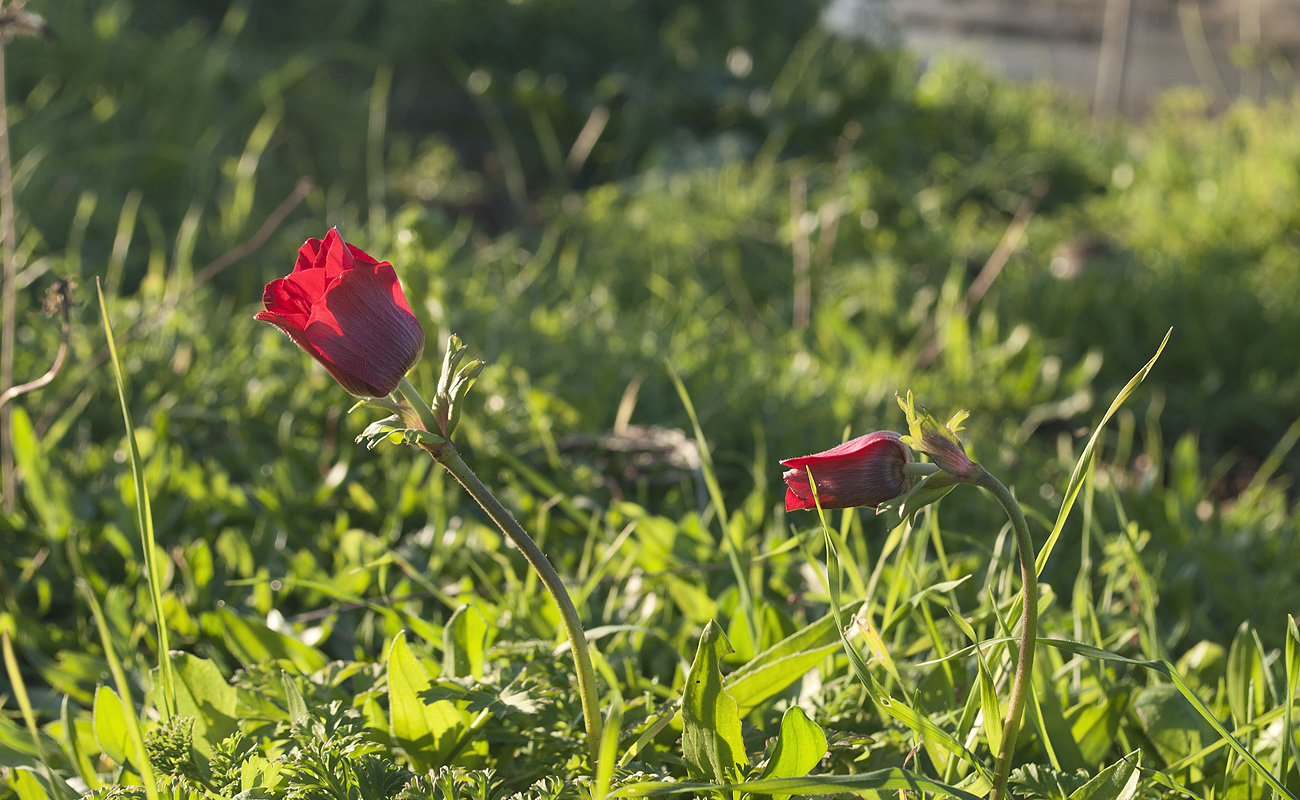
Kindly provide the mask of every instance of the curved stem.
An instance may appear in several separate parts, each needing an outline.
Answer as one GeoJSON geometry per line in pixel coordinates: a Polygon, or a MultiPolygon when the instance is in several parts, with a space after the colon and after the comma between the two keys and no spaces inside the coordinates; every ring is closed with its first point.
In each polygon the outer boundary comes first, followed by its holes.
{"type": "Polygon", "coordinates": [[[996,757],[990,800],[1003,800],[1007,795],[1006,787],[1010,766],[1032,676],[1035,646],[1037,635],[1037,611],[1038,591],[1033,544],[1023,512],[1011,492],[999,481],[977,464],[968,481],[989,491],[1003,507],[1012,523],[1022,575],[1023,608],[1018,658],[999,750],[996,757]]]}
{"type": "Polygon", "coordinates": [[[522,527],[469,468],[451,442],[440,445],[432,445],[424,447],[438,463],[448,470],[520,550],[538,575],[560,613],[562,624],[572,650],[593,772],[598,769],[602,724],[590,650],[578,613],[558,574],[542,551],[522,527]]]}

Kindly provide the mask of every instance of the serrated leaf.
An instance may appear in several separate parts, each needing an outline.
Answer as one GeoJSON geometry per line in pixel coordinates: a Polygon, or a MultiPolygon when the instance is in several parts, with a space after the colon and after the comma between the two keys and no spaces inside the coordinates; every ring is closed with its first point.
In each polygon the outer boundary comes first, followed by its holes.
{"type": "Polygon", "coordinates": [[[391,717],[391,734],[396,742],[403,747],[418,772],[441,766],[464,732],[466,726],[460,713],[450,701],[442,700],[426,703],[421,698],[432,687],[429,675],[410,650],[405,641],[405,631],[401,631],[394,639],[389,652],[387,671],[391,717]]]}
{"type": "Polygon", "coordinates": [[[426,444],[434,445],[446,443],[446,439],[436,433],[408,427],[398,416],[391,416],[371,423],[354,441],[365,445],[369,450],[386,440],[395,444],[419,445],[426,444]]]}
{"type": "Polygon", "coordinates": [[[695,658],[688,675],[682,701],[683,727],[682,742],[684,758],[693,777],[715,780],[720,783],[735,779],[743,766],[749,763],[744,750],[738,704],[724,689],[720,669],[720,661],[733,651],[720,627],[712,619],[704,629],[695,658]]]}

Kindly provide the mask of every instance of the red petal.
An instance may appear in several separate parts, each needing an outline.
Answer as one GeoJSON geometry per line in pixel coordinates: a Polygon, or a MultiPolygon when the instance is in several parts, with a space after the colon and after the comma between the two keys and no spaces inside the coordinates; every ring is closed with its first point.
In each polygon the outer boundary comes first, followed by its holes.
{"type": "Polygon", "coordinates": [[[298,256],[293,272],[297,272],[315,268],[317,258],[321,250],[322,240],[313,238],[309,238],[300,248],[298,256]]]}
{"type": "Polygon", "coordinates": [[[424,333],[405,300],[391,265],[358,264],[328,288],[324,302],[314,308],[306,333],[320,353],[323,360],[371,389],[370,396],[383,396],[393,391],[404,375],[418,360],[424,347],[424,333]]]}

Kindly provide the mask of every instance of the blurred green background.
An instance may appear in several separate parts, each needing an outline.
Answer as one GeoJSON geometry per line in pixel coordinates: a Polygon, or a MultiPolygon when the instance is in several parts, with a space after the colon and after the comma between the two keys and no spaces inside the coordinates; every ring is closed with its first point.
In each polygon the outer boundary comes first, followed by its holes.
{"type": "MultiPolygon", "coordinates": [[[[346,413],[351,399],[279,332],[252,320],[264,283],[289,271],[299,244],[337,225],[347,240],[394,264],[430,341],[414,383],[432,388],[443,341],[456,332],[487,365],[462,424],[466,456],[527,523],[540,526],[562,574],[589,569],[594,538],[606,544],[628,518],[672,519],[685,532],[646,564],[722,564],[698,536],[700,486],[690,471],[690,422],[668,375],[671,363],[693,398],[727,498],[757,550],[788,538],[778,459],[826,449],[850,434],[903,426],[893,395],[910,389],[941,417],[968,407],[968,448],[1023,497],[1042,541],[1083,442],[1118,390],[1174,331],[1156,370],[1101,442],[1097,481],[1119,511],[1068,528],[1067,541],[1138,525],[1142,561],[1161,587],[1158,619],[1164,647],[1175,654],[1204,639],[1225,643],[1246,619],[1274,646],[1298,606],[1295,424],[1300,416],[1300,112],[1290,96],[1213,113],[1194,90],[1169,96],[1144,120],[1100,123],[1048,86],[1014,86],[973,65],[842,39],[819,28],[820,1],[288,0],[281,2],[31,2],[58,37],[10,41],[6,64],[20,247],[17,381],[45,371],[59,340],[57,324],[34,313],[56,275],[77,281],[70,363],[50,386],[15,402],[15,453],[21,478],[16,511],[0,518],[0,587],[27,663],[52,690],[84,701],[103,671],[96,636],[71,585],[70,553],[81,553],[95,589],[108,593],[128,649],[151,647],[134,528],[134,493],[93,285],[104,280],[168,573],[169,620],[182,646],[229,667],[237,663],[214,609],[278,615],[334,657],[375,657],[392,621],[346,598],[413,598],[412,613],[437,622],[449,613],[412,574],[457,592],[514,574],[505,551],[458,493],[413,452],[353,445],[370,412],[346,413]],[[253,236],[304,177],[315,186],[257,249],[195,287],[192,277],[253,236]],[[688,432],[668,450],[617,451],[601,436],[622,422],[688,432]],[[1027,222],[1019,245],[978,302],[965,300],[1019,211],[1027,222]]],[[[945,527],[973,573],[987,569],[999,520],[972,501],[946,503],[945,527]]],[[[670,637],[685,650],[699,630],[682,588],[670,637]]],[[[1058,553],[1043,580],[1072,580],[1082,559],[1075,544],[1058,553]]],[[[729,575],[705,571],[695,592],[722,598],[729,575]]],[[[874,548],[886,522],[861,516],[861,547],[874,548]]],[[[515,635],[542,635],[546,626],[520,609],[515,635]]]]}

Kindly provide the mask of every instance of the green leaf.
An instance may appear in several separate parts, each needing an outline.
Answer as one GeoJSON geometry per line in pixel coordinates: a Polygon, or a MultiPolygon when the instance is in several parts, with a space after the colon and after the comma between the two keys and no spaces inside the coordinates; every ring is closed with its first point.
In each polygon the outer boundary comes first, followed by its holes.
{"type": "Polygon", "coordinates": [[[1085,763],[1090,764],[1098,763],[1103,756],[1111,750],[1123,719],[1128,710],[1131,691],[1125,687],[1112,687],[1107,693],[1104,701],[1084,707],[1073,720],[1071,727],[1072,736],[1085,763]]]}
{"type": "Polygon", "coordinates": [[[1229,706],[1237,726],[1245,725],[1264,712],[1266,681],[1262,660],[1250,622],[1243,622],[1233,639],[1229,650],[1226,673],[1226,684],[1229,706]]]}
{"type": "Polygon", "coordinates": [[[1146,687],[1138,693],[1133,704],[1134,711],[1141,722],[1143,730],[1166,761],[1173,762],[1197,751],[1215,735],[1212,729],[1193,707],[1189,706],[1177,687],[1166,684],[1146,687]]]}
{"type": "Polygon", "coordinates": [[[995,753],[1000,752],[1003,733],[1003,723],[1001,705],[997,694],[994,678],[984,661],[982,651],[977,646],[978,673],[980,688],[980,699],[983,722],[983,729],[991,751],[995,753]]]}
{"type": "MultiPolygon", "coordinates": [[[[725,690],[735,699],[739,707],[739,713],[743,717],[760,704],[801,678],[827,655],[839,648],[839,638],[833,617],[829,614],[787,637],[756,656],[724,679],[725,690]]],[[[847,614],[855,613],[862,603],[857,602],[844,609],[847,614]]]]}
{"type": "Polygon", "coordinates": [[[1141,751],[1135,750],[1102,771],[1096,776],[1069,796],[1069,800],[1130,800],[1137,795],[1140,779],[1139,771],[1141,751]]]}
{"type": "Polygon", "coordinates": [[[124,710],[121,701],[111,688],[101,685],[96,691],[93,709],[93,727],[96,739],[104,753],[117,764],[127,764],[127,754],[130,746],[124,710]]]}
{"type": "Polygon", "coordinates": [[[444,656],[442,678],[468,677],[483,678],[486,654],[488,627],[478,611],[467,605],[460,605],[447,622],[443,630],[443,642],[444,656]]]}
{"type": "MultiPolygon", "coordinates": [[[[785,778],[797,778],[805,776],[820,762],[827,752],[827,739],[820,726],[813,722],[799,706],[791,706],[783,715],[780,731],[773,755],[761,775],[760,779],[785,778]]],[[[791,795],[785,794],[773,795],[774,800],[784,800],[791,795]]]]}
{"type": "Polygon", "coordinates": [[[223,676],[215,663],[188,653],[172,652],[172,662],[176,679],[176,694],[177,714],[194,717],[194,747],[209,758],[213,746],[237,730],[237,691],[223,676]]]}
{"type": "Polygon", "coordinates": [[[20,767],[13,772],[13,787],[21,800],[50,800],[50,795],[46,790],[42,778],[32,768],[20,767]]]}
{"type": "Polygon", "coordinates": [[[318,650],[298,640],[274,630],[259,622],[237,615],[224,605],[218,612],[222,627],[223,640],[244,666],[251,667],[268,660],[282,660],[291,663],[303,674],[310,674],[324,667],[328,662],[328,658],[318,650]]]}
{"type": "Polygon", "coordinates": [[[72,521],[69,511],[73,506],[69,493],[59,471],[52,469],[46,451],[37,437],[26,411],[22,406],[13,406],[11,424],[12,449],[15,461],[23,476],[22,487],[30,505],[40,517],[46,534],[53,540],[62,541],[67,535],[68,528],[72,521]]]}
{"type": "Polygon", "coordinates": [[[286,700],[289,721],[294,724],[299,724],[306,720],[309,713],[304,699],[292,677],[285,672],[281,670],[280,678],[286,700]]]}
{"type": "Polygon", "coordinates": [[[410,650],[403,631],[397,634],[390,648],[387,669],[391,715],[391,735],[403,748],[419,773],[441,766],[456,745],[466,726],[460,713],[450,701],[442,699],[428,704],[421,698],[432,687],[429,675],[410,650]]]}
{"type": "Polygon", "coordinates": [[[683,723],[682,743],[684,756],[692,776],[722,783],[737,777],[740,768],[749,764],[742,741],[739,708],[735,700],[723,689],[720,660],[733,651],[720,627],[712,619],[705,628],[687,679],[682,703],[683,723]]]}

